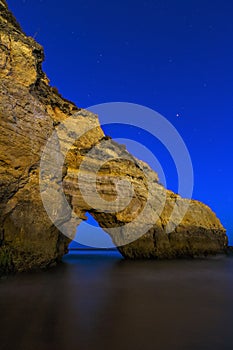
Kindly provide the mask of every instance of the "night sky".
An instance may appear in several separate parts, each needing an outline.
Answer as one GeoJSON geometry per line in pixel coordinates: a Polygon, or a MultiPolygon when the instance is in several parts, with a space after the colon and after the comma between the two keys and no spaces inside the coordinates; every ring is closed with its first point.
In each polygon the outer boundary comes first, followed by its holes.
{"type": "MultiPolygon", "coordinates": [[[[109,1],[105,0],[8,0],[8,4],[26,33],[34,38],[45,47],[46,60],[43,67],[51,82],[63,96],[73,101],[80,107],[86,108],[99,103],[120,101],[140,104],[156,110],[168,119],[177,129],[183,138],[189,150],[194,166],[195,183],[193,197],[211,206],[227,229],[231,244],[233,244],[233,217],[231,212],[233,195],[232,177],[233,121],[233,0],[150,0],[146,1],[128,0],[109,1]]],[[[136,130],[131,130],[130,136],[149,147],[160,161],[164,170],[169,188],[176,191],[176,176],[166,152],[155,142],[136,130]]],[[[129,130],[122,128],[105,128],[106,133],[114,137],[129,137],[129,130]]]]}

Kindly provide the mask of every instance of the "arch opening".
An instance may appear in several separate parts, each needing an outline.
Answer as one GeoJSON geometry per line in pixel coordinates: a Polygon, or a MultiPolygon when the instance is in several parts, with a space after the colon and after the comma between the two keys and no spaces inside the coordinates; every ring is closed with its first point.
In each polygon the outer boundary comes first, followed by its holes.
{"type": "Polygon", "coordinates": [[[96,220],[87,212],[85,214],[88,219],[84,221],[77,227],[76,234],[74,240],[70,243],[68,248],[69,252],[82,251],[80,252],[89,251],[109,251],[118,252],[118,251],[110,236],[101,228],[96,220]]]}

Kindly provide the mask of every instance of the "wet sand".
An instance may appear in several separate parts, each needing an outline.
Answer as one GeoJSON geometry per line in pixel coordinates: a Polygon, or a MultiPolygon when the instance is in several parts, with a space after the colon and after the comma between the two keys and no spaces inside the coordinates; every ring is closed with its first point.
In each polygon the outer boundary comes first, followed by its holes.
{"type": "Polygon", "coordinates": [[[14,276],[0,282],[0,350],[35,350],[112,349],[135,350],[139,349],[216,350],[233,349],[233,256],[225,257],[221,256],[205,260],[155,261],[124,261],[118,253],[86,252],[79,254],[74,252],[64,258],[64,263],[57,267],[46,272],[33,273],[14,276]]]}

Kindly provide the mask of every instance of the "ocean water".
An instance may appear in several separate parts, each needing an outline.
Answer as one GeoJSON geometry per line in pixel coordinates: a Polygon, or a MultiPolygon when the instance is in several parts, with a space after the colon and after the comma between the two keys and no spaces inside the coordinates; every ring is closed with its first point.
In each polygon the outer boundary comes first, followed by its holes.
{"type": "Polygon", "coordinates": [[[118,350],[153,349],[217,350],[233,349],[233,256],[221,256],[204,260],[144,261],[125,261],[117,251],[83,251],[78,253],[72,252],[64,258],[63,264],[46,272],[23,274],[11,277],[0,282],[0,350],[18,350],[103,349],[118,350]]]}

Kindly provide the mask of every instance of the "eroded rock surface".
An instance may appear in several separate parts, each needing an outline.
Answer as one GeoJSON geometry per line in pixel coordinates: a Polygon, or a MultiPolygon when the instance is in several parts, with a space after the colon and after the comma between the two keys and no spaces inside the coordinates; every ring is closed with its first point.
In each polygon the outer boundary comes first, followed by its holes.
{"type": "Polygon", "coordinates": [[[23,33],[13,16],[8,10],[5,1],[0,0],[0,7],[0,215],[0,268],[2,272],[25,270],[38,267],[42,267],[52,264],[61,258],[67,250],[67,240],[52,224],[43,207],[40,196],[38,178],[41,153],[45,143],[59,121],[67,117],[73,110],[77,110],[76,106],[61,98],[54,89],[48,86],[48,80],[41,70],[41,64],[44,56],[42,47],[23,33]]]}
{"type": "MultiPolygon", "coordinates": [[[[56,152],[63,148],[71,148],[66,155],[62,173],[63,187],[67,199],[77,216],[71,226],[69,235],[72,238],[74,228],[85,218],[85,213],[90,212],[104,230],[110,234],[114,242],[118,245],[129,243],[118,248],[126,258],[167,258],[206,255],[224,252],[227,246],[227,238],[225,230],[211,209],[197,201],[189,202],[161,186],[157,176],[147,165],[131,156],[124,148],[105,136],[99,124],[98,117],[77,107],[72,103],[61,97],[55,88],[50,87],[49,82],[41,67],[44,56],[42,47],[31,38],[26,36],[13,16],[9,11],[5,0],[0,0],[0,271],[4,273],[48,266],[60,260],[67,250],[69,239],[59,232],[47,215],[41,197],[39,183],[40,162],[42,153],[49,137],[55,132],[60,143],[56,152]],[[77,138],[77,133],[60,126],[70,117],[75,118],[78,132],[82,136],[77,138]],[[181,223],[176,225],[177,214],[185,204],[190,206],[181,223]],[[81,193],[78,178],[81,171],[86,197],[81,193]],[[93,175],[97,168],[96,179],[98,196],[93,194],[93,175]],[[167,223],[174,226],[174,230],[167,234],[167,223]],[[136,226],[129,225],[138,217],[141,217],[136,226]],[[141,229],[146,233],[135,241],[141,229]],[[127,183],[131,183],[134,190],[133,195],[127,183]],[[103,205],[106,201],[109,210],[103,210],[103,205]],[[175,214],[169,223],[169,218],[175,208],[175,214]],[[84,158],[85,163],[80,170],[84,158]]],[[[59,179],[45,172],[45,188],[51,187],[48,200],[52,207],[54,202],[59,203],[60,197],[59,179]]],[[[56,209],[59,213],[59,226],[71,222],[73,214],[62,205],[56,209]]]]}

